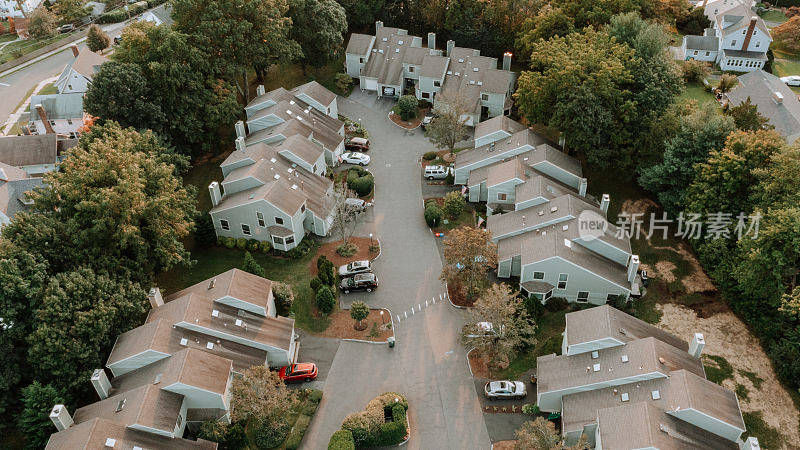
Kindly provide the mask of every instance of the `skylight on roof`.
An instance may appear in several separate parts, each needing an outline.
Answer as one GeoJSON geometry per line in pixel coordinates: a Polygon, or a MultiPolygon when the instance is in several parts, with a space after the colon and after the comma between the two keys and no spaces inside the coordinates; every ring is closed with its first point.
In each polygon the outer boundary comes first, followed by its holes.
{"type": "Polygon", "coordinates": [[[621,356],[621,360],[623,363],[627,363],[629,360],[628,355],[624,354],[622,355],[621,356]]]}
{"type": "Polygon", "coordinates": [[[403,40],[399,40],[398,43],[398,45],[403,45],[403,40]]]}
{"type": "Polygon", "coordinates": [[[598,363],[594,364],[593,363],[592,369],[595,373],[596,372],[600,371],[600,364],[598,363]]]}
{"type": "Polygon", "coordinates": [[[236,326],[240,326],[241,327],[243,322],[242,321],[241,319],[236,319],[235,324],[236,326]]]}
{"type": "Polygon", "coordinates": [[[660,397],[660,392],[657,390],[653,390],[651,393],[652,399],[654,400],[658,400],[662,397],[660,397]]]}
{"type": "Polygon", "coordinates": [[[206,346],[207,349],[212,350],[214,347],[214,343],[212,342],[208,342],[206,346]]]}
{"type": "Polygon", "coordinates": [[[569,239],[564,239],[564,245],[569,248],[571,248],[571,241],[567,240],[569,239]]]}
{"type": "Polygon", "coordinates": [[[591,354],[591,358],[593,359],[597,359],[599,356],[599,352],[597,351],[592,351],[591,354]]]}
{"type": "Polygon", "coordinates": [[[276,158],[273,157],[269,160],[273,163],[277,162],[276,161],[276,158]]]}
{"type": "Polygon", "coordinates": [[[219,311],[217,310],[212,310],[212,317],[219,317],[219,311]]]}
{"type": "Polygon", "coordinates": [[[387,37],[383,37],[382,40],[383,42],[387,42],[388,40],[388,38],[387,37]]]}
{"type": "Polygon", "coordinates": [[[462,59],[461,57],[458,61],[459,63],[463,63],[464,61],[463,57],[462,59]]]}
{"type": "Polygon", "coordinates": [[[276,180],[280,179],[280,175],[279,174],[275,174],[274,177],[275,181],[276,180]]]}
{"type": "Polygon", "coordinates": [[[478,67],[474,67],[473,70],[474,72],[478,72],[479,70],[479,68],[478,67]]]}
{"type": "Polygon", "coordinates": [[[182,338],[180,341],[180,345],[183,346],[187,346],[188,344],[188,339],[186,338],[182,338]]]}
{"type": "Polygon", "coordinates": [[[629,401],[629,394],[627,393],[622,393],[621,396],[621,401],[624,402],[625,402],[629,401]]]}

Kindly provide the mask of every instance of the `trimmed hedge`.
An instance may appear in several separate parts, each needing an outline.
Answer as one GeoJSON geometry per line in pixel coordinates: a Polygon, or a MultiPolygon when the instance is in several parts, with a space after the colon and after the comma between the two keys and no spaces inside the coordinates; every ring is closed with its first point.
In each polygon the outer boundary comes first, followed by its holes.
{"type": "Polygon", "coordinates": [[[373,190],[374,184],[374,177],[368,170],[358,167],[354,167],[349,170],[347,174],[347,186],[359,196],[366,196],[373,190]]]}
{"type": "Polygon", "coordinates": [[[330,314],[335,307],[336,303],[335,295],[331,287],[327,286],[321,286],[316,293],[316,305],[320,312],[326,314],[330,314]]]}
{"type": "Polygon", "coordinates": [[[392,392],[387,392],[371,400],[363,411],[349,415],[345,418],[342,428],[350,432],[355,448],[361,448],[381,446],[392,446],[402,443],[407,433],[406,411],[408,407],[408,401],[403,395],[392,392]],[[387,416],[393,417],[390,422],[384,422],[387,416]]]}
{"type": "Polygon", "coordinates": [[[332,436],[328,446],[328,450],[355,450],[355,444],[354,440],[353,435],[349,430],[337,430],[332,436]]]}
{"type": "Polygon", "coordinates": [[[438,155],[437,154],[435,151],[428,151],[430,152],[426,152],[423,156],[423,159],[429,161],[436,159],[438,155]]]}
{"type": "Polygon", "coordinates": [[[298,417],[285,442],[285,448],[288,450],[295,450],[299,447],[303,437],[311,421],[311,417],[302,413],[298,417]]]}
{"type": "Polygon", "coordinates": [[[434,203],[426,206],[424,213],[424,217],[426,222],[429,227],[434,228],[438,226],[442,220],[443,214],[442,210],[434,203]]]}

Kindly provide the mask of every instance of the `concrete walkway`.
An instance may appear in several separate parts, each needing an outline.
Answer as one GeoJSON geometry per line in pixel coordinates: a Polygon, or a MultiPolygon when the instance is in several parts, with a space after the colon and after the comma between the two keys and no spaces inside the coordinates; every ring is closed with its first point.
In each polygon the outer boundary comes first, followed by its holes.
{"type": "Polygon", "coordinates": [[[385,116],[394,103],[357,90],[347,99],[339,97],[339,111],[354,120],[360,119],[370,133],[372,162],[368,168],[376,176],[376,200],[372,217],[362,225],[358,235],[374,234],[382,243],[382,255],[373,265],[382,284],[374,293],[354,293],[347,296],[346,303],[361,299],[373,307],[388,307],[395,315],[396,347],[348,342],[340,343],[324,385],[323,400],[302,443],[304,449],[323,449],[348,414],[362,410],[370,399],[386,391],[396,391],[406,395],[410,402],[411,439],[406,446],[411,449],[487,449],[491,446],[474,385],[466,364],[465,350],[459,342],[459,331],[464,322],[464,313],[439,300],[444,288],[438,278],[442,267],[435,242],[423,219],[421,202],[422,180],[418,161],[421,155],[433,148],[420,130],[406,131],[394,126],[385,116]]]}
{"type": "MultiPolygon", "coordinates": [[[[15,112],[11,114],[4,124],[2,130],[0,130],[0,134],[4,135],[8,135],[9,132],[18,121],[29,105],[32,97],[28,97],[15,112]]],[[[37,84],[32,93],[31,96],[38,94],[46,85],[57,81],[58,77],[53,77],[41,81],[37,84]]]]}

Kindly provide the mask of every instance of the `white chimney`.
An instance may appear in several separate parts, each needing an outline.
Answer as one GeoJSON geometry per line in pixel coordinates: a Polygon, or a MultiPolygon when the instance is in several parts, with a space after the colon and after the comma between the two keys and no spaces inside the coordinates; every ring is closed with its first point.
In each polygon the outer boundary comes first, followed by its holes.
{"type": "Polygon", "coordinates": [[[382,21],[376,21],[375,25],[376,31],[376,35],[378,32],[383,26],[384,25],[382,21]]]}
{"type": "Polygon", "coordinates": [[[220,190],[219,183],[215,181],[209,185],[209,190],[212,203],[213,206],[217,206],[221,200],[221,194],[220,190]]]}
{"type": "Polygon", "coordinates": [[[603,194],[602,197],[600,206],[600,210],[605,214],[607,214],[609,205],[610,203],[610,198],[609,194],[603,194]]]}
{"type": "Polygon", "coordinates": [[[627,278],[630,283],[633,283],[638,272],[639,264],[639,259],[638,255],[632,255],[629,262],[628,267],[627,278]]]}
{"type": "Polygon", "coordinates": [[[749,437],[744,443],[742,450],[760,450],[760,446],[757,438],[755,437],[749,437]]]}
{"type": "Polygon", "coordinates": [[[246,149],[245,138],[242,136],[236,138],[235,142],[236,150],[239,151],[245,151],[246,149]]]}
{"type": "Polygon", "coordinates": [[[164,305],[164,301],[160,289],[157,287],[151,287],[148,293],[148,298],[153,309],[157,308],[164,305]]]}
{"type": "Polygon", "coordinates": [[[245,129],[243,121],[237,121],[235,124],[235,129],[237,137],[244,137],[246,136],[245,129]]]}
{"type": "Polygon", "coordinates": [[[428,48],[431,49],[435,49],[436,47],[435,43],[436,39],[436,37],[435,33],[429,32],[427,36],[428,48]]]}
{"type": "Polygon", "coordinates": [[[91,377],[91,381],[100,399],[104,399],[108,398],[110,390],[112,386],[103,368],[101,368],[94,371],[91,377]]]}
{"type": "Polygon", "coordinates": [[[447,54],[448,57],[452,55],[451,54],[455,45],[455,41],[453,40],[448,40],[446,44],[447,54]]]}
{"type": "Polygon", "coordinates": [[[61,404],[58,404],[53,407],[49,417],[55,425],[58,431],[64,430],[70,427],[74,422],[65,405],[61,404]]]}
{"type": "Polygon", "coordinates": [[[510,71],[511,67],[512,52],[505,52],[503,55],[503,62],[502,64],[503,70],[510,71]]]}
{"type": "Polygon", "coordinates": [[[579,195],[583,197],[586,195],[587,185],[587,179],[582,177],[579,181],[579,195]]]}
{"type": "Polygon", "coordinates": [[[259,96],[264,95],[265,93],[265,89],[263,85],[258,85],[256,89],[256,95],[259,96]]]}
{"type": "Polygon", "coordinates": [[[694,333],[693,339],[689,347],[689,352],[692,356],[696,358],[700,358],[700,357],[705,345],[704,336],[702,333],[694,333]]]}

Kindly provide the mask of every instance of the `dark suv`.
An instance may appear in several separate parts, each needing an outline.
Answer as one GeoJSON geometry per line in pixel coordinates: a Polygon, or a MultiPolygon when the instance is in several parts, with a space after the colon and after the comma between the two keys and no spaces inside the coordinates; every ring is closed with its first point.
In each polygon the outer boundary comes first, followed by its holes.
{"type": "Polygon", "coordinates": [[[341,280],[340,287],[345,294],[349,293],[351,291],[364,290],[369,292],[378,287],[378,279],[376,275],[372,273],[361,273],[353,276],[344,278],[341,280]]]}

